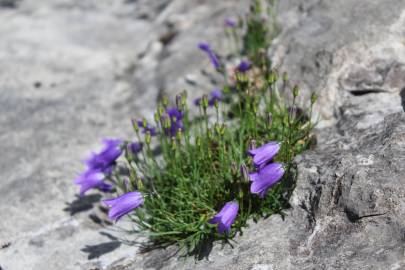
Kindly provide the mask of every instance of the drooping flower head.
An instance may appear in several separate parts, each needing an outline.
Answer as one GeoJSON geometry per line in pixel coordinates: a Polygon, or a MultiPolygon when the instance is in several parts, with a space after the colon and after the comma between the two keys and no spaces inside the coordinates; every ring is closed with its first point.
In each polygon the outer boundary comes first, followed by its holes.
{"type": "Polygon", "coordinates": [[[101,171],[97,170],[93,170],[89,169],[89,170],[83,173],[77,178],[74,181],[75,184],[80,185],[80,195],[82,196],[89,190],[93,188],[97,188],[103,191],[107,192],[112,190],[112,186],[104,182],[104,175],[101,171]]]}
{"type": "Polygon", "coordinates": [[[211,92],[211,97],[209,101],[209,106],[214,106],[215,102],[215,101],[219,101],[222,100],[222,92],[218,89],[216,89],[211,92]]]}
{"type": "Polygon", "coordinates": [[[156,136],[157,134],[156,128],[150,125],[150,124],[143,120],[138,120],[137,123],[139,128],[142,128],[142,133],[144,134],[148,132],[149,132],[151,136],[156,136]]]}
{"type": "Polygon", "coordinates": [[[264,166],[270,161],[271,161],[278,152],[280,148],[280,144],[277,142],[270,142],[258,148],[248,150],[248,153],[253,157],[253,161],[254,165],[258,168],[260,168],[264,166]]]}
{"type": "Polygon", "coordinates": [[[268,190],[278,182],[282,177],[284,173],[284,169],[281,163],[272,163],[262,168],[257,172],[249,174],[249,177],[252,182],[250,189],[251,193],[258,194],[262,199],[267,194],[268,190]]]}
{"type": "Polygon", "coordinates": [[[124,142],[119,139],[105,139],[101,142],[103,142],[104,146],[100,152],[96,153],[92,153],[90,157],[85,162],[89,169],[98,170],[102,172],[107,173],[111,172],[113,166],[118,158],[121,154],[123,150],[119,146],[124,142]]]}
{"type": "Polygon", "coordinates": [[[117,221],[123,216],[129,213],[133,210],[140,206],[144,203],[144,199],[142,194],[140,192],[134,191],[135,192],[130,192],[122,195],[116,198],[109,199],[103,200],[104,204],[112,208],[109,210],[108,217],[113,220],[117,221]]]}
{"type": "Polygon", "coordinates": [[[141,152],[141,151],[143,147],[142,143],[137,142],[133,142],[128,144],[127,149],[134,155],[135,155],[140,152],[141,152]]]}
{"type": "Polygon", "coordinates": [[[220,67],[220,63],[218,58],[214,51],[213,51],[208,43],[199,43],[198,45],[199,49],[203,51],[207,54],[210,59],[211,62],[215,69],[221,68],[220,67]]]}
{"type": "Polygon", "coordinates": [[[237,68],[237,70],[242,73],[243,73],[247,71],[251,68],[251,62],[247,60],[242,60],[239,64],[237,68]]]}
{"type": "Polygon", "coordinates": [[[213,218],[208,221],[211,224],[218,224],[218,232],[221,234],[225,232],[229,234],[232,223],[233,224],[238,212],[239,207],[237,202],[231,201],[233,202],[227,202],[224,206],[213,218]]]}
{"type": "Polygon", "coordinates": [[[231,18],[226,18],[224,22],[225,26],[229,28],[233,28],[236,27],[237,23],[236,20],[235,20],[231,18]]]}
{"type": "Polygon", "coordinates": [[[179,129],[183,130],[184,126],[183,125],[182,118],[183,120],[183,113],[176,108],[177,107],[171,107],[173,108],[168,108],[166,111],[167,115],[163,117],[169,117],[170,119],[170,128],[166,128],[165,130],[165,134],[172,137],[176,135],[176,134],[179,129]]]}

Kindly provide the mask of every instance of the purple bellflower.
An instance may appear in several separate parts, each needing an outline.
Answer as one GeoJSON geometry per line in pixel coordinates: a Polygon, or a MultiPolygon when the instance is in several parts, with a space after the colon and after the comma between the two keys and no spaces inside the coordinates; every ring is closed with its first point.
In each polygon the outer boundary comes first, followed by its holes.
{"type": "Polygon", "coordinates": [[[242,73],[247,72],[251,67],[251,62],[247,60],[242,60],[239,65],[238,64],[237,70],[242,73]]]}
{"type": "Polygon", "coordinates": [[[211,49],[209,44],[207,43],[199,43],[198,45],[199,49],[203,51],[207,54],[210,59],[211,62],[215,69],[219,69],[220,67],[220,63],[218,58],[214,51],[211,49]]]}
{"type": "Polygon", "coordinates": [[[104,182],[104,174],[100,171],[96,170],[92,170],[90,169],[82,174],[76,179],[74,181],[75,184],[80,185],[80,195],[83,196],[88,190],[93,188],[97,188],[103,191],[107,192],[112,190],[112,186],[104,182]]]}
{"type": "Polygon", "coordinates": [[[139,120],[137,121],[138,127],[143,129],[142,132],[144,134],[149,131],[150,135],[152,136],[156,136],[157,134],[156,128],[152,126],[148,123],[147,122],[145,127],[143,121],[144,120],[139,120]]]}
{"type": "Polygon", "coordinates": [[[229,28],[233,28],[236,27],[237,23],[236,20],[235,20],[231,18],[226,18],[224,22],[225,26],[229,28]]]}
{"type": "Polygon", "coordinates": [[[211,97],[209,101],[209,106],[214,106],[215,102],[215,101],[219,101],[222,100],[222,92],[218,89],[216,89],[211,92],[211,97]]]}
{"type": "Polygon", "coordinates": [[[119,146],[124,142],[119,139],[104,139],[103,141],[104,147],[100,152],[91,154],[90,158],[85,161],[85,163],[90,170],[98,170],[104,173],[110,173],[115,162],[117,158],[122,154],[122,150],[119,146]]]}
{"type": "Polygon", "coordinates": [[[176,136],[177,132],[180,128],[182,131],[184,127],[183,124],[182,120],[183,118],[183,113],[176,108],[174,107],[170,108],[169,107],[166,111],[167,115],[170,119],[171,124],[169,129],[165,130],[166,135],[171,136],[171,137],[176,136]]]}
{"type": "Polygon", "coordinates": [[[237,202],[231,201],[233,202],[227,202],[221,210],[212,218],[208,221],[211,224],[218,224],[218,232],[221,234],[225,232],[229,234],[232,223],[233,224],[238,212],[239,207],[237,202]]]}
{"type": "Polygon", "coordinates": [[[270,188],[276,184],[282,177],[284,173],[284,169],[281,163],[272,163],[262,168],[257,172],[249,174],[249,177],[252,182],[250,189],[251,193],[258,194],[260,198],[264,198],[270,188]]]}
{"type": "Polygon", "coordinates": [[[127,147],[128,147],[127,149],[134,155],[138,154],[137,153],[141,152],[141,151],[143,147],[142,143],[136,142],[131,142],[133,143],[129,143],[127,147]]]}
{"type": "Polygon", "coordinates": [[[123,216],[129,213],[136,208],[140,206],[144,203],[144,199],[143,196],[140,192],[134,191],[135,192],[130,192],[122,195],[116,198],[109,199],[103,200],[104,204],[112,208],[109,210],[108,217],[113,220],[117,221],[123,216]]]}
{"type": "Polygon", "coordinates": [[[253,157],[253,161],[254,165],[258,168],[262,168],[264,166],[270,161],[271,161],[278,152],[280,148],[280,144],[277,142],[270,142],[258,148],[249,150],[248,153],[253,157]]]}

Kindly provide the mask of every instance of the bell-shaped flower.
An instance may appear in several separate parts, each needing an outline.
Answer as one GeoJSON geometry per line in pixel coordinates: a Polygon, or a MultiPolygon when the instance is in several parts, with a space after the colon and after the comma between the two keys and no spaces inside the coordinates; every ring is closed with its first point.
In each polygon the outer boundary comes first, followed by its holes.
{"type": "Polygon", "coordinates": [[[258,148],[248,150],[248,153],[253,157],[253,161],[254,165],[258,168],[260,168],[264,166],[270,161],[271,161],[278,152],[280,149],[280,144],[277,142],[270,142],[258,148]]]}
{"type": "Polygon", "coordinates": [[[231,201],[232,202],[227,202],[221,210],[212,218],[208,221],[209,223],[214,224],[218,224],[218,232],[221,234],[225,232],[229,234],[232,223],[233,224],[235,219],[237,215],[239,206],[237,202],[231,201]]]}
{"type": "Polygon", "coordinates": [[[250,189],[251,193],[258,194],[262,199],[266,195],[269,189],[273,186],[283,177],[284,173],[284,169],[282,164],[278,163],[272,163],[262,168],[257,172],[249,174],[249,177],[252,182],[250,189]]]}
{"type": "Polygon", "coordinates": [[[90,169],[94,170],[98,170],[102,172],[107,173],[111,171],[111,167],[115,164],[116,159],[121,155],[122,151],[120,145],[124,142],[119,139],[104,139],[103,141],[104,147],[100,152],[91,154],[90,158],[85,161],[85,163],[88,167],[90,169]]]}
{"type": "Polygon", "coordinates": [[[242,60],[238,66],[237,69],[238,71],[243,73],[247,71],[251,68],[251,62],[246,60],[242,60]]]}
{"type": "Polygon", "coordinates": [[[129,213],[140,206],[144,203],[144,199],[142,193],[141,193],[137,191],[133,191],[135,192],[130,192],[122,195],[116,198],[109,199],[103,200],[103,203],[110,207],[110,209],[108,215],[109,218],[115,221],[117,221],[123,216],[129,213]]]}
{"type": "Polygon", "coordinates": [[[138,120],[137,123],[139,128],[142,128],[142,133],[144,134],[148,132],[148,130],[151,136],[156,136],[157,134],[156,128],[151,125],[150,124],[146,122],[145,121],[145,124],[143,120],[138,120]]]}
{"type": "Polygon", "coordinates": [[[109,191],[113,190],[111,185],[104,182],[104,175],[101,171],[97,170],[92,170],[90,169],[82,174],[77,178],[74,181],[75,184],[80,185],[80,195],[82,196],[89,190],[93,188],[97,188],[103,191],[109,191]]]}
{"type": "Polygon", "coordinates": [[[134,155],[135,155],[140,152],[142,151],[143,145],[142,143],[136,142],[131,142],[133,143],[129,143],[127,147],[128,151],[134,155]]]}
{"type": "Polygon", "coordinates": [[[183,113],[176,108],[177,107],[171,107],[173,108],[169,108],[166,110],[167,116],[165,116],[170,118],[170,128],[166,128],[165,130],[165,134],[172,137],[175,136],[176,136],[177,132],[179,129],[183,130],[183,127],[184,129],[182,118],[183,120],[183,113]]]}

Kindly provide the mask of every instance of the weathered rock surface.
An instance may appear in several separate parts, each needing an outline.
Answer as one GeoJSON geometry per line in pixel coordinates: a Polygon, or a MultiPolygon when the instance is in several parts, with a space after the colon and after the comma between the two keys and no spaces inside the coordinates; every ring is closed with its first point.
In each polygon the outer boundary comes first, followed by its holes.
{"type": "Polygon", "coordinates": [[[76,196],[78,189],[71,182],[83,168],[80,162],[93,149],[98,148],[100,139],[104,137],[131,138],[130,117],[141,116],[151,117],[157,101],[163,92],[178,93],[186,87],[191,90],[190,100],[205,91],[209,92],[213,86],[209,79],[202,75],[201,68],[209,68],[209,63],[204,54],[198,51],[197,45],[201,40],[213,41],[223,32],[223,21],[226,16],[246,10],[246,1],[221,1],[212,5],[211,1],[186,0],[139,1],[109,0],[46,0],[42,1],[26,0],[18,1],[0,0],[0,150],[2,154],[0,161],[0,269],[8,270],[21,269],[88,269],[97,267],[103,269],[111,265],[122,264],[136,256],[137,248],[126,245],[116,238],[128,237],[119,230],[123,225],[107,226],[104,212],[98,208],[100,196],[95,193],[79,201],[76,196]],[[195,78],[196,85],[187,84],[187,76],[195,78]]]}
{"type": "MultiPolygon", "coordinates": [[[[156,101],[164,92],[176,93],[185,87],[190,90],[190,99],[213,87],[212,78],[202,75],[201,70],[207,67],[204,56],[195,52],[195,46],[201,39],[218,42],[223,17],[245,10],[247,1],[155,1],[49,1],[7,1],[0,1],[0,126],[0,149],[3,154],[0,160],[0,246],[0,267],[5,269],[273,269],[405,269],[405,115],[405,42],[405,3],[401,0],[370,0],[366,3],[354,0],[329,1],[317,0],[306,1],[290,0],[280,1],[278,18],[284,29],[269,52],[281,71],[288,71],[291,79],[301,85],[306,96],[314,89],[320,96],[317,111],[322,120],[319,126],[317,148],[297,158],[299,179],[285,220],[276,215],[251,225],[233,248],[215,245],[208,258],[197,262],[177,257],[173,248],[140,254],[137,247],[125,245],[125,239],[143,241],[120,230],[126,223],[109,226],[102,210],[97,207],[100,196],[95,193],[82,200],[74,201],[77,190],[70,182],[81,168],[77,161],[97,145],[99,138],[109,136],[129,137],[131,133],[128,116],[150,115],[156,101]]],[[[219,48],[225,44],[213,43],[219,48]]]]}

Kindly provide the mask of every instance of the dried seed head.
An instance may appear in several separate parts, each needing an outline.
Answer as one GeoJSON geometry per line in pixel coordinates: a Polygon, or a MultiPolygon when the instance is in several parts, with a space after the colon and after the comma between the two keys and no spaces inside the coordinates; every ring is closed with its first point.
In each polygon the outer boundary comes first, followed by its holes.
{"type": "Polygon", "coordinates": [[[230,167],[231,169],[231,171],[232,175],[236,175],[238,171],[237,164],[234,162],[232,162],[230,167]]]}
{"type": "Polygon", "coordinates": [[[272,114],[269,112],[267,114],[267,124],[269,128],[271,128],[273,120],[272,114]]]}
{"type": "Polygon", "coordinates": [[[256,141],[252,139],[249,143],[249,150],[253,150],[256,149],[256,141]]]}
{"type": "Polygon", "coordinates": [[[249,173],[247,167],[243,162],[240,167],[240,171],[242,178],[244,182],[248,182],[250,181],[249,177],[249,173]]]}

